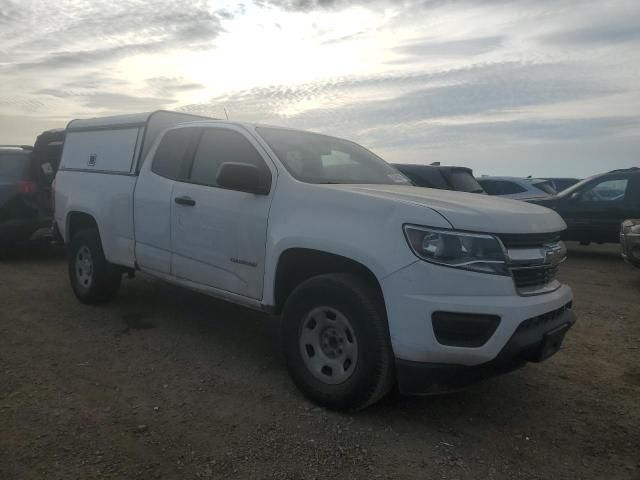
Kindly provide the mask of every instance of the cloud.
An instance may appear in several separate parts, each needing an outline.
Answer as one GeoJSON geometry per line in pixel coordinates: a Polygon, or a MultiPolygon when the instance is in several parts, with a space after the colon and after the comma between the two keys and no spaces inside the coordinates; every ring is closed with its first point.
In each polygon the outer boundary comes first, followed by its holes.
{"type": "Polygon", "coordinates": [[[383,127],[392,129],[394,133],[403,138],[402,131],[415,122],[478,115],[494,115],[507,112],[516,112],[525,108],[555,104],[607,95],[616,91],[587,69],[571,64],[531,64],[515,62],[503,62],[415,75],[393,75],[356,79],[345,79],[301,85],[294,88],[283,85],[237,92],[213,98],[209,103],[183,106],[183,110],[203,114],[216,114],[225,105],[233,118],[254,121],[273,122],[336,133],[342,132],[360,135],[370,129],[383,127]],[[297,111],[296,105],[306,102],[317,106],[297,111]],[[371,92],[371,97],[378,97],[377,93],[386,93],[386,99],[367,99],[366,92],[371,92]]]}
{"type": "MultiPolygon", "coordinates": [[[[306,12],[318,9],[333,9],[356,5],[361,2],[350,0],[257,0],[255,4],[262,5],[271,5],[285,10],[296,11],[302,11],[306,12]]],[[[384,2],[375,2],[375,0],[371,3],[386,3],[384,2]]]]}
{"type": "MultiPolygon", "coordinates": [[[[255,4],[274,6],[286,10],[307,12],[315,10],[328,10],[332,9],[336,10],[356,6],[361,6],[371,8],[379,8],[383,6],[392,7],[412,11],[419,9],[424,9],[451,6],[484,6],[517,4],[530,5],[530,0],[372,0],[365,2],[358,0],[257,0],[255,4]]],[[[539,0],[539,3],[552,4],[558,0],[539,0]]]]}
{"type": "Polygon", "coordinates": [[[212,11],[206,2],[171,1],[165,0],[150,2],[128,2],[118,3],[102,0],[91,2],[68,3],[60,2],[50,5],[37,2],[24,4],[22,19],[15,18],[11,4],[6,16],[12,19],[9,27],[0,32],[0,40],[4,48],[0,53],[0,62],[12,70],[61,68],[109,61],[133,55],[157,52],[167,49],[194,48],[207,44],[223,31],[221,19],[233,17],[226,10],[212,11]]]}
{"type": "Polygon", "coordinates": [[[14,22],[22,20],[24,17],[24,9],[22,9],[18,3],[11,1],[7,0],[3,0],[0,4],[0,25],[7,25],[14,22]]]}
{"type": "Polygon", "coordinates": [[[437,56],[441,57],[462,56],[470,56],[479,55],[500,48],[504,40],[504,36],[487,36],[460,40],[444,41],[439,41],[432,38],[394,48],[396,51],[410,57],[409,61],[415,61],[414,57],[437,56]]]}
{"type": "Polygon", "coordinates": [[[85,96],[83,103],[86,107],[97,109],[106,109],[118,111],[131,111],[131,112],[160,109],[174,102],[169,98],[148,97],[140,96],[134,96],[116,93],[104,92],[85,96]]]}
{"type": "Polygon", "coordinates": [[[637,131],[640,127],[640,116],[605,116],[592,118],[546,118],[540,119],[474,123],[446,126],[447,131],[462,136],[472,135],[477,136],[489,135],[493,136],[514,137],[547,141],[591,138],[622,134],[628,131],[637,131]]]}
{"type": "Polygon", "coordinates": [[[88,108],[101,110],[106,109],[122,112],[134,112],[142,110],[152,110],[162,108],[175,102],[173,98],[154,97],[131,95],[119,93],[94,91],[82,93],[66,90],[44,89],[37,92],[42,95],[46,95],[62,99],[73,99],[88,108]]]}
{"type": "Polygon", "coordinates": [[[481,148],[492,145],[514,145],[519,142],[552,144],[560,142],[581,141],[593,141],[597,139],[613,138],[628,135],[634,136],[640,129],[640,116],[604,116],[588,118],[544,118],[501,121],[480,121],[457,123],[440,123],[425,121],[399,127],[389,126],[376,127],[367,131],[360,140],[373,147],[389,149],[410,147],[414,149],[474,147],[481,148]]]}
{"type": "Polygon", "coordinates": [[[559,31],[542,37],[543,41],[550,44],[589,47],[596,45],[602,45],[640,40],[640,23],[635,19],[640,17],[640,9],[633,20],[621,22],[617,19],[608,23],[602,24],[597,24],[579,29],[559,31]]]}
{"type": "Polygon", "coordinates": [[[191,91],[205,88],[206,86],[200,83],[188,81],[181,77],[167,77],[163,76],[161,77],[157,77],[146,79],[148,86],[161,95],[173,95],[178,93],[191,91]]]}

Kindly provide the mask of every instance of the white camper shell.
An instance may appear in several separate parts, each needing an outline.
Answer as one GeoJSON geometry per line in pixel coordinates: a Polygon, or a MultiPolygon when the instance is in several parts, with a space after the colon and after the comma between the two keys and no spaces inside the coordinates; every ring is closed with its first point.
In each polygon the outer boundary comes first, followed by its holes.
{"type": "Polygon", "coordinates": [[[156,139],[166,129],[181,123],[211,118],[194,115],[160,110],[153,112],[80,120],[72,120],[67,127],[67,133],[60,168],[64,170],[85,171],[134,175],[138,173],[143,160],[156,139]]]}

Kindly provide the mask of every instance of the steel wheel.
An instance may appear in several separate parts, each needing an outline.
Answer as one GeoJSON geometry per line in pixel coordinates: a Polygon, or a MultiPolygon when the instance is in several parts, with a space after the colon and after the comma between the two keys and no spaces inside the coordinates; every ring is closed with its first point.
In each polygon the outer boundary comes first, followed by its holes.
{"type": "Polygon", "coordinates": [[[93,263],[93,259],[90,251],[87,246],[82,246],[77,252],[75,260],[75,270],[77,281],[82,287],[86,289],[90,288],[92,281],[94,268],[93,263]]]}
{"type": "Polygon", "coordinates": [[[342,383],[351,377],[357,364],[358,344],[351,324],[346,316],[334,308],[323,306],[311,310],[306,316],[302,324],[299,334],[299,342],[300,352],[306,367],[314,377],[324,383],[334,385],[342,383]]]}

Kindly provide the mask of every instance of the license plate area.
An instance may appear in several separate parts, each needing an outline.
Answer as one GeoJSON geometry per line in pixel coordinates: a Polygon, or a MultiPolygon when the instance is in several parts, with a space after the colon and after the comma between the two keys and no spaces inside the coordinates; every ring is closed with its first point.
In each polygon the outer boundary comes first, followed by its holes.
{"type": "Polygon", "coordinates": [[[565,335],[571,325],[569,324],[564,324],[544,334],[542,343],[535,361],[540,362],[550,357],[559,350],[565,335]]]}

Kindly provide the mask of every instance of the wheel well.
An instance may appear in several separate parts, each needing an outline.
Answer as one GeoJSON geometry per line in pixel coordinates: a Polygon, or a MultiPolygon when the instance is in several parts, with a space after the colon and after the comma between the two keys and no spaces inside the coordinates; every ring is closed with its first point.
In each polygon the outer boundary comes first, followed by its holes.
{"type": "Polygon", "coordinates": [[[323,274],[334,273],[354,273],[366,280],[379,294],[382,299],[382,290],[376,276],[364,265],[349,258],[317,250],[301,248],[292,248],[281,253],[276,272],[274,289],[275,313],[281,312],[289,295],[299,284],[312,277],[323,274]]]}
{"type": "Polygon", "coordinates": [[[84,229],[93,228],[98,229],[97,224],[95,220],[91,215],[81,212],[71,212],[68,219],[67,226],[68,235],[66,239],[67,243],[70,242],[74,235],[78,232],[84,229]]]}

